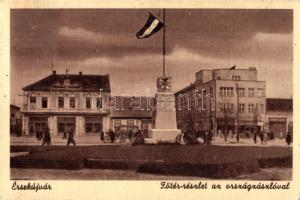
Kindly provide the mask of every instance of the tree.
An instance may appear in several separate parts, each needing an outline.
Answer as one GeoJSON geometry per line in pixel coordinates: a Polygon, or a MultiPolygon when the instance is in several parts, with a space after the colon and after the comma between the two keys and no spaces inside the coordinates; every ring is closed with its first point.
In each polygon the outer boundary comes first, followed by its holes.
{"type": "Polygon", "coordinates": [[[224,129],[225,127],[224,133],[223,131],[225,141],[227,141],[228,130],[228,126],[229,118],[233,115],[234,111],[233,106],[234,104],[230,102],[232,102],[230,97],[221,96],[220,99],[219,103],[218,101],[219,106],[219,110],[224,120],[224,129]]]}

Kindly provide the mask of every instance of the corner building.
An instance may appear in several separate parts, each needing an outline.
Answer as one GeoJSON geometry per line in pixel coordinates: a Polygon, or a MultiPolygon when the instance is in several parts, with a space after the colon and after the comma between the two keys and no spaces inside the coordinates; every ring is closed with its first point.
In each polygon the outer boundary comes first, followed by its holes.
{"type": "Polygon", "coordinates": [[[23,88],[23,105],[21,110],[22,116],[22,133],[25,135],[35,135],[37,130],[49,127],[51,135],[59,135],[71,128],[74,130],[76,135],[88,135],[99,134],[101,130],[105,131],[110,128],[110,122],[109,111],[106,107],[106,101],[109,97],[111,93],[109,75],[84,75],[80,72],[77,74],[57,74],[54,70],[49,76],[23,88]]]}
{"type": "Polygon", "coordinates": [[[257,72],[256,68],[251,67],[248,69],[225,69],[203,70],[200,71],[195,74],[195,82],[189,86],[181,90],[176,93],[177,119],[180,128],[184,127],[187,117],[187,113],[192,113],[193,123],[201,129],[203,130],[224,131],[236,131],[237,126],[240,130],[257,128],[261,129],[265,128],[265,108],[266,86],[266,82],[257,80],[257,72]],[[191,94],[193,94],[192,97],[188,98],[191,94]],[[194,98],[196,96],[199,98],[194,98]]]}

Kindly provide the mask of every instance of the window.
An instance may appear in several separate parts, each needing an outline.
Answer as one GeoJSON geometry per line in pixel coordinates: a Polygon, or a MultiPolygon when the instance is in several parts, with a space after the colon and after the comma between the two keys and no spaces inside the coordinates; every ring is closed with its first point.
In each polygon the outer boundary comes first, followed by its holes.
{"type": "Polygon", "coordinates": [[[127,130],[132,130],[133,132],[134,124],[134,120],[132,119],[128,119],[127,122],[127,130]]]}
{"type": "Polygon", "coordinates": [[[88,97],[86,99],[86,108],[91,108],[91,99],[92,98],[88,97]]]}
{"type": "Polygon", "coordinates": [[[102,109],[102,98],[97,98],[97,108],[102,109]]]}
{"type": "Polygon", "coordinates": [[[233,97],[234,96],[233,87],[220,87],[220,96],[225,97],[233,97]]]}
{"type": "Polygon", "coordinates": [[[257,88],[257,97],[264,97],[264,89],[262,88],[257,88]]]}
{"type": "Polygon", "coordinates": [[[57,123],[58,133],[60,133],[67,132],[71,130],[75,131],[76,129],[76,118],[74,117],[57,117],[57,123]]]}
{"type": "Polygon", "coordinates": [[[238,96],[241,97],[245,97],[245,88],[238,88],[238,96]]]}
{"type": "Polygon", "coordinates": [[[48,98],[46,97],[42,97],[42,108],[47,108],[48,106],[48,98]]]}
{"type": "Polygon", "coordinates": [[[248,97],[252,97],[256,96],[254,95],[255,93],[255,89],[253,88],[248,88],[248,97]]]}
{"type": "Polygon", "coordinates": [[[30,107],[31,109],[35,109],[36,107],[36,97],[30,97],[30,107]]]}
{"type": "Polygon", "coordinates": [[[58,97],[58,107],[60,108],[64,108],[64,97],[58,97]]]}
{"type": "Polygon", "coordinates": [[[102,129],[102,118],[100,117],[85,117],[85,129],[86,133],[100,133],[102,129]]]}
{"type": "Polygon", "coordinates": [[[118,131],[121,127],[121,120],[114,120],[114,127],[115,131],[118,131]]]}
{"type": "Polygon", "coordinates": [[[248,112],[250,113],[254,113],[255,111],[255,105],[253,104],[248,104],[248,112]]]}
{"type": "Polygon", "coordinates": [[[146,131],[148,131],[148,120],[141,120],[141,130],[146,131]]]}
{"type": "Polygon", "coordinates": [[[245,111],[245,104],[239,104],[239,110],[238,108],[239,112],[240,113],[244,113],[245,111]]]}
{"type": "Polygon", "coordinates": [[[257,111],[261,113],[265,112],[264,111],[264,104],[257,104],[257,111]]]}
{"type": "Polygon", "coordinates": [[[232,79],[235,80],[240,80],[242,78],[239,76],[232,76],[232,79]]]}
{"type": "Polygon", "coordinates": [[[69,101],[70,100],[69,104],[71,109],[72,108],[75,108],[75,97],[70,97],[69,101]]]}
{"type": "Polygon", "coordinates": [[[234,104],[232,103],[220,103],[219,108],[220,106],[220,111],[226,113],[228,113],[233,112],[234,108],[234,104]]]}

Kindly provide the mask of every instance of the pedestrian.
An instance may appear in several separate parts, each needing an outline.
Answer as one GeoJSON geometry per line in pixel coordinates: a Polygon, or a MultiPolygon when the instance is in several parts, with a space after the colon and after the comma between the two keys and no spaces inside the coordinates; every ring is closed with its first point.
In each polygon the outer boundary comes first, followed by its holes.
{"type": "Polygon", "coordinates": [[[43,136],[43,132],[42,132],[41,128],[38,128],[36,132],[36,137],[39,142],[41,140],[43,136]]]}
{"type": "Polygon", "coordinates": [[[115,138],[115,133],[110,129],[108,133],[112,144],[113,142],[114,144],[115,138]]]}
{"type": "Polygon", "coordinates": [[[41,140],[43,139],[43,131],[41,127],[39,130],[39,136],[38,134],[39,140],[41,140]]]}
{"type": "Polygon", "coordinates": [[[270,136],[270,140],[274,140],[275,139],[274,135],[275,134],[271,131],[269,135],[270,136]]]}
{"type": "Polygon", "coordinates": [[[209,131],[207,134],[207,138],[205,139],[207,139],[206,143],[207,145],[211,145],[212,139],[212,135],[213,137],[212,131],[209,131]]]}
{"type": "Polygon", "coordinates": [[[72,128],[70,128],[69,131],[67,143],[67,147],[68,146],[72,143],[74,147],[76,144],[74,138],[74,132],[72,128]]]}
{"type": "Polygon", "coordinates": [[[263,145],[264,139],[264,135],[262,131],[260,129],[259,134],[259,135],[261,142],[262,146],[263,145]]]}
{"type": "Polygon", "coordinates": [[[267,144],[268,140],[269,137],[267,132],[265,131],[264,130],[263,137],[264,144],[267,144]]]}
{"type": "Polygon", "coordinates": [[[39,140],[39,129],[37,129],[36,132],[36,139],[39,140]]]}
{"type": "Polygon", "coordinates": [[[103,143],[104,139],[104,134],[103,130],[101,130],[100,135],[100,139],[103,143]]]}
{"type": "Polygon", "coordinates": [[[67,132],[66,129],[63,133],[63,139],[67,139],[67,132]]]}
{"type": "Polygon", "coordinates": [[[133,133],[131,129],[128,133],[127,143],[130,145],[132,141],[132,137],[133,133]]]}
{"type": "Polygon", "coordinates": [[[203,144],[207,144],[208,138],[208,131],[205,131],[205,132],[203,136],[203,144]]]}
{"type": "Polygon", "coordinates": [[[47,126],[44,130],[44,136],[42,145],[48,144],[47,145],[49,146],[51,143],[51,139],[50,132],[48,127],[47,126]]]}
{"type": "Polygon", "coordinates": [[[255,144],[257,143],[257,131],[255,129],[254,134],[254,135],[253,139],[255,144]]]}
{"type": "Polygon", "coordinates": [[[292,141],[292,137],[290,133],[291,132],[288,132],[285,139],[286,139],[287,146],[290,147],[291,141],[292,141]]]}

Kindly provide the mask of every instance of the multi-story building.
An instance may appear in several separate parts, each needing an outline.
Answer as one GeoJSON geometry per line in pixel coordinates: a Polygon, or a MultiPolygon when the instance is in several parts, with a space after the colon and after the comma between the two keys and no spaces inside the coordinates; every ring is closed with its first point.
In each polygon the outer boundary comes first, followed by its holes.
{"type": "Polygon", "coordinates": [[[280,137],[285,137],[288,131],[292,133],[293,131],[293,100],[291,99],[270,98],[267,98],[266,101],[266,120],[267,128],[269,132],[273,132],[275,137],[279,138],[280,137]]]}
{"type": "Polygon", "coordinates": [[[85,75],[80,72],[79,74],[56,74],[56,70],[53,73],[45,78],[23,88],[23,106],[21,110],[23,116],[22,123],[22,132],[26,135],[35,135],[37,130],[49,127],[50,133],[54,135],[61,134],[71,128],[74,130],[77,135],[85,135],[98,133],[102,130],[106,130],[110,128],[110,124],[109,111],[106,107],[110,94],[110,81],[108,75],[85,75]]]}
{"type": "Polygon", "coordinates": [[[182,126],[182,121],[193,121],[203,130],[208,130],[213,129],[215,132],[219,130],[226,131],[236,131],[236,126],[241,130],[249,127],[262,129],[265,125],[265,108],[266,82],[257,80],[257,69],[251,67],[248,69],[225,69],[203,70],[196,73],[196,79],[194,84],[176,93],[177,116],[178,124],[182,126]]]}

